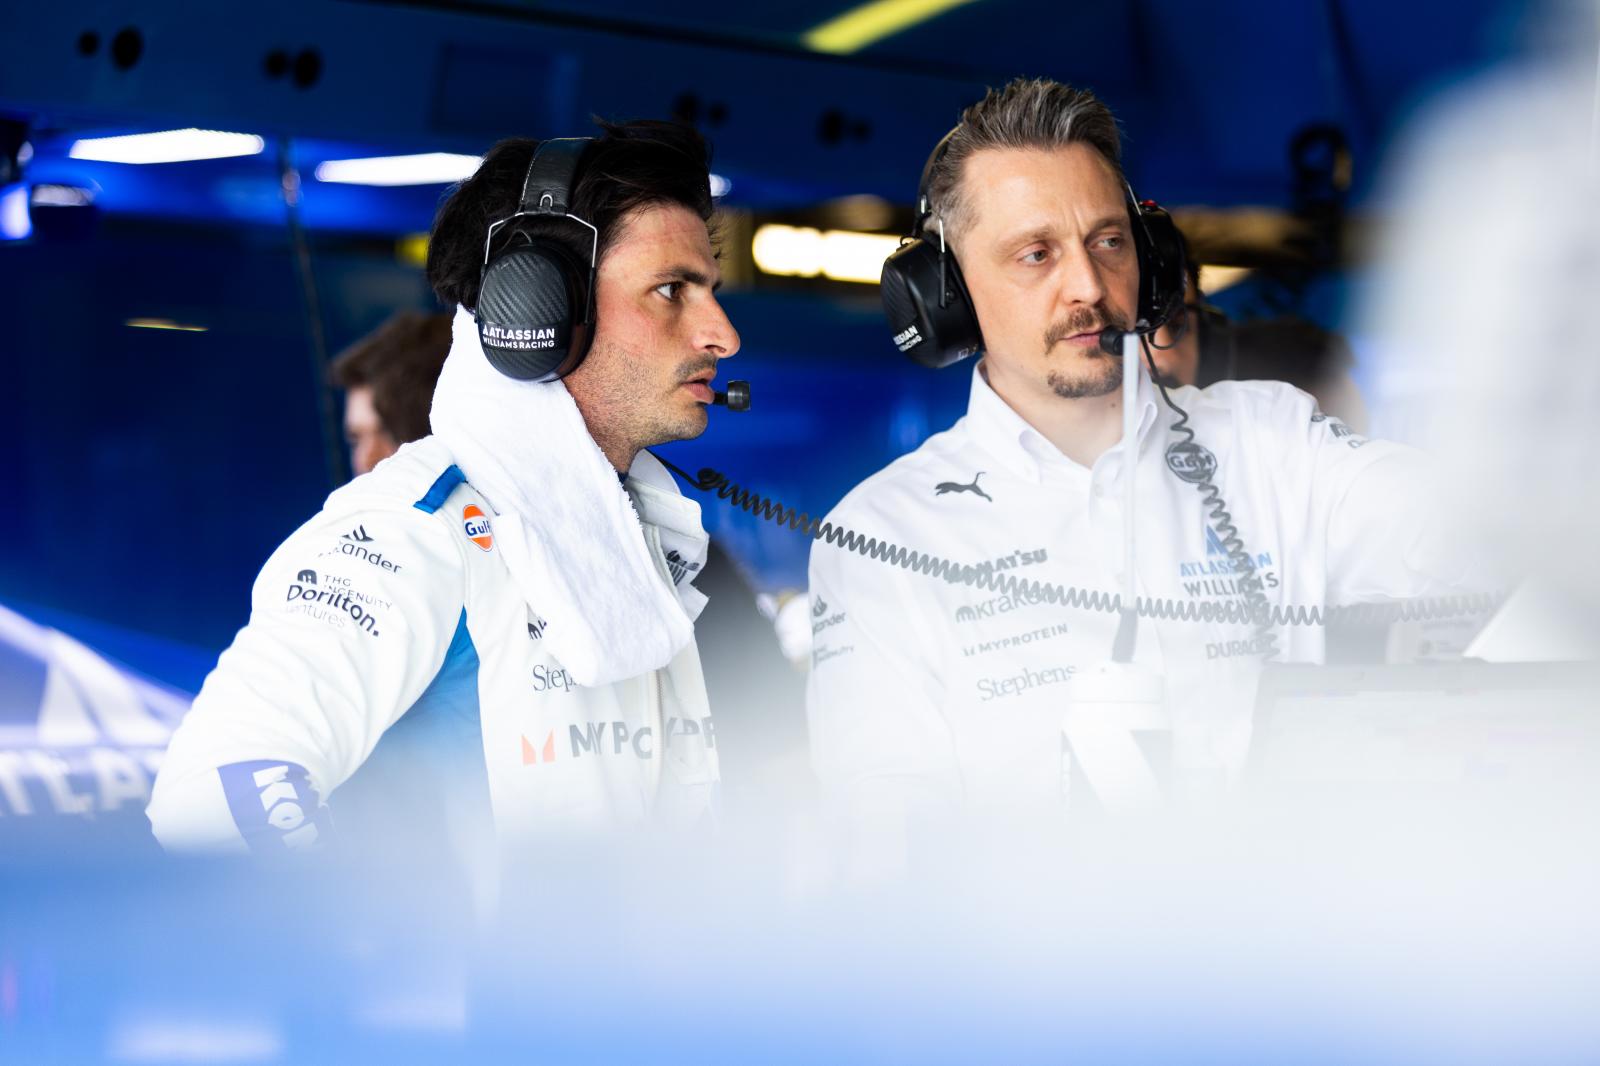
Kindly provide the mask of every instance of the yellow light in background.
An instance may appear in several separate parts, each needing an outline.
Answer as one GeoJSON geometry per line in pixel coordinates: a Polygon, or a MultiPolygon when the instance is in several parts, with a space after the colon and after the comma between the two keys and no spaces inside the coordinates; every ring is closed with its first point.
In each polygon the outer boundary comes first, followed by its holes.
{"type": "Polygon", "coordinates": [[[429,235],[425,233],[416,233],[399,238],[396,243],[396,258],[402,264],[415,267],[425,267],[429,243],[429,235]]]}
{"type": "Polygon", "coordinates": [[[768,224],[758,228],[753,236],[751,251],[757,267],[767,274],[808,277],[822,276],[834,280],[876,284],[880,280],[883,262],[900,244],[899,236],[838,230],[820,231],[815,228],[768,224]]]}
{"type": "Polygon", "coordinates": [[[834,54],[849,54],[973,0],[872,0],[816,26],[802,35],[802,43],[811,50],[834,54]]]}
{"type": "Polygon", "coordinates": [[[179,323],[170,319],[158,318],[144,318],[131,318],[125,321],[126,326],[133,328],[165,330],[187,332],[206,332],[209,327],[201,325],[179,323]]]}
{"type": "Polygon", "coordinates": [[[1201,291],[1208,296],[1216,294],[1241,282],[1252,273],[1251,268],[1245,267],[1210,265],[1203,264],[1200,268],[1199,282],[1201,291]]]}

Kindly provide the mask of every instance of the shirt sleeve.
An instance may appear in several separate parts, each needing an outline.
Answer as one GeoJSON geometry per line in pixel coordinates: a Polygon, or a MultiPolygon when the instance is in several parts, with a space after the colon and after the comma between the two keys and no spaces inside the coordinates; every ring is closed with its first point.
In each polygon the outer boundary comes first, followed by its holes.
{"type": "Polygon", "coordinates": [[[1422,597],[1477,590],[1482,582],[1481,556],[1460,517],[1441,493],[1442,471],[1429,455],[1405,445],[1363,437],[1338,419],[1321,413],[1312,397],[1292,388],[1284,388],[1269,420],[1289,453],[1297,455],[1302,488],[1298,495],[1306,499],[1312,530],[1324,536],[1329,603],[1357,603],[1384,599],[1422,597]]]}
{"type": "MultiPolygon", "coordinates": [[[[935,646],[914,590],[905,586],[911,575],[894,565],[819,540],[812,548],[809,572],[813,643],[807,700],[812,759],[825,801],[835,815],[902,823],[908,817],[948,810],[961,800],[961,781],[951,732],[942,714],[943,692],[931,663],[935,646]]],[[[896,537],[880,516],[874,529],[861,528],[863,534],[896,537]]]]}
{"type": "Polygon", "coordinates": [[[444,528],[424,513],[397,508],[325,511],[293,534],[268,560],[253,586],[251,618],[219,660],[172,739],[147,809],[156,836],[168,850],[281,850],[313,843],[329,829],[323,801],[365,761],[381,736],[418,698],[441,667],[463,609],[464,561],[444,528]]]}

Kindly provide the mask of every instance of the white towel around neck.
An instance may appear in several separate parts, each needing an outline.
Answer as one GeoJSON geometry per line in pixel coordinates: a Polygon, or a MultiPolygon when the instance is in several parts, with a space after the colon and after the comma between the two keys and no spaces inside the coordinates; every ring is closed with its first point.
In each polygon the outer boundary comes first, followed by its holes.
{"type": "Polygon", "coordinates": [[[565,384],[518,382],[499,373],[486,360],[472,313],[458,307],[454,320],[452,346],[435,390],[430,417],[433,432],[448,446],[467,480],[494,508],[495,546],[530,606],[548,623],[544,638],[552,654],[580,685],[605,685],[663,667],[692,640],[694,623],[650,553],[638,515],[615,470],[597,446],[565,384]]]}

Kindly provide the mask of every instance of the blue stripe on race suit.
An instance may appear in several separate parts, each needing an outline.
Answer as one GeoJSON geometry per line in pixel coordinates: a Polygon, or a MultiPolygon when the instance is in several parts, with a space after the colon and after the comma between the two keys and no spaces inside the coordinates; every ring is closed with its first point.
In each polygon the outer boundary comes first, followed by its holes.
{"type": "Polygon", "coordinates": [[[443,504],[453,490],[467,479],[457,465],[451,464],[436,480],[424,496],[413,504],[415,508],[429,514],[435,513],[443,504]]]}
{"type": "Polygon", "coordinates": [[[412,850],[431,849],[448,835],[452,824],[490,824],[490,804],[479,713],[478,686],[479,659],[463,612],[441,668],[422,695],[383,736],[366,762],[330,799],[333,821],[341,841],[404,834],[412,850]]]}
{"type": "Polygon", "coordinates": [[[297,764],[281,760],[254,760],[221,766],[217,770],[234,822],[248,845],[255,851],[274,852],[309,846],[327,834],[328,819],[305,769],[297,764]]]}

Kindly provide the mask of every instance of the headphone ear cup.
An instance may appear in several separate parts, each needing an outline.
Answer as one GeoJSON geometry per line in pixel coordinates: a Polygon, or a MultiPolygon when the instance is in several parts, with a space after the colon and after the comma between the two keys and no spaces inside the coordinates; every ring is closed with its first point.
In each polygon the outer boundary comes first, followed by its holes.
{"type": "Polygon", "coordinates": [[[1138,317],[1150,330],[1167,322],[1180,312],[1184,303],[1186,264],[1182,237],[1168,213],[1152,201],[1130,207],[1136,213],[1135,244],[1140,270],[1140,285],[1138,317]]]}
{"type": "Polygon", "coordinates": [[[475,311],[481,344],[489,363],[506,376],[521,381],[552,381],[569,374],[586,354],[591,335],[587,270],[580,267],[572,253],[555,241],[535,239],[497,254],[484,269],[475,311]]]}
{"type": "Polygon", "coordinates": [[[886,259],[882,270],[880,290],[885,314],[898,350],[922,365],[937,369],[946,367],[982,349],[981,331],[954,254],[942,257],[937,247],[920,237],[908,240],[886,259]]]}

